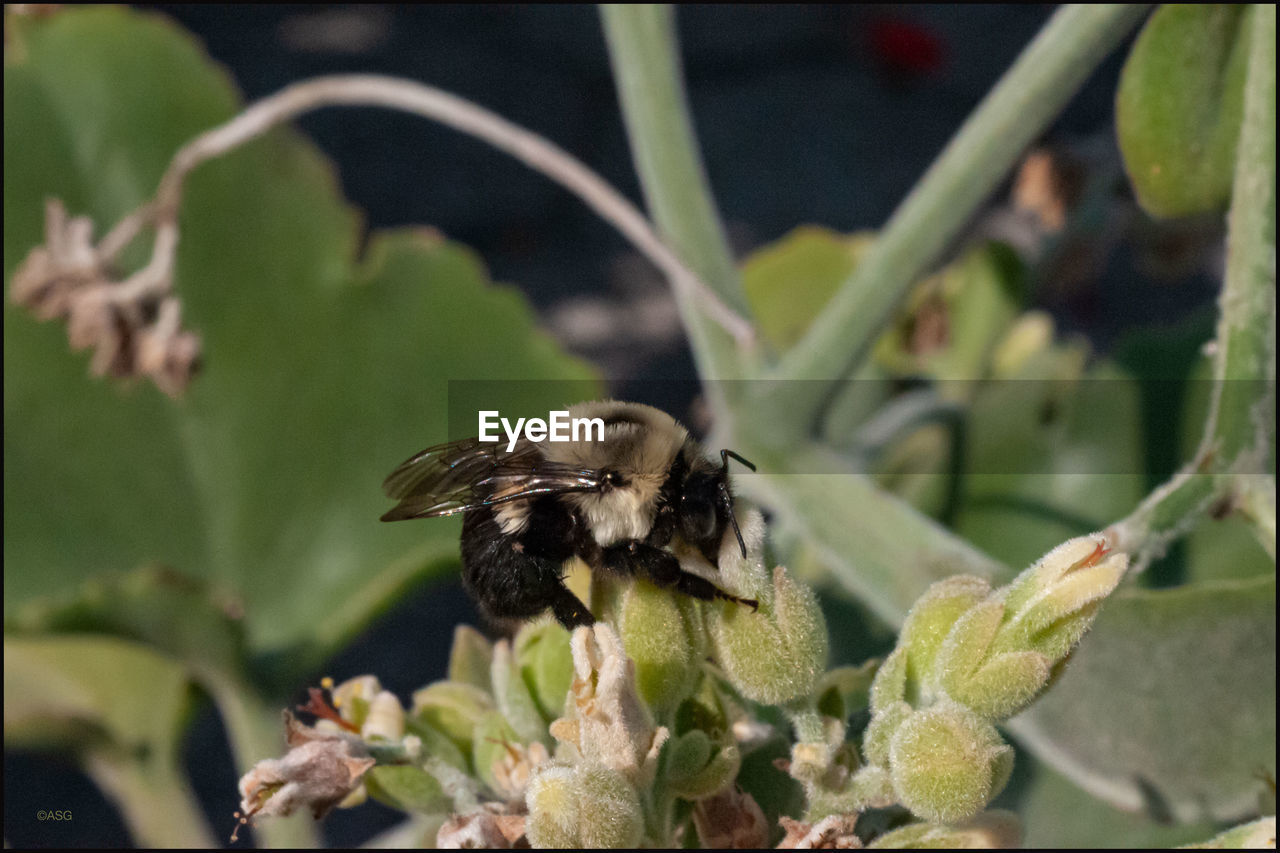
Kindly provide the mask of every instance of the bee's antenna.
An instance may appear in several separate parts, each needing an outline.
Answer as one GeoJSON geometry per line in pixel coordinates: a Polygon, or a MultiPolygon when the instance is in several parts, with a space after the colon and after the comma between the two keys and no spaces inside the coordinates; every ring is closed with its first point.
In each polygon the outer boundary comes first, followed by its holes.
{"type": "MultiPolygon", "coordinates": [[[[728,490],[727,482],[722,479],[720,485],[721,497],[723,504],[740,546],[741,552],[744,560],[747,556],[747,550],[734,511],[734,505],[732,497],[728,490]]],[[[729,457],[733,458],[747,467],[752,471],[756,471],[756,465],[730,449],[722,449],[720,453],[722,460],[722,473],[727,474],[729,457]]]]}
{"type": "Polygon", "coordinates": [[[754,472],[757,470],[756,466],[751,462],[734,451],[727,449],[723,449],[719,452],[722,458],[722,471],[727,473],[728,459],[730,456],[754,472]]]}

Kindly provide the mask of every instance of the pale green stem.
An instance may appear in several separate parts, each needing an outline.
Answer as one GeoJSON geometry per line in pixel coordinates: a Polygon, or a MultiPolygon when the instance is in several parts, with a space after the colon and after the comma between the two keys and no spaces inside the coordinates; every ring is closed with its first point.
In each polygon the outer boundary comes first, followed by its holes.
{"type": "Polygon", "coordinates": [[[142,847],[163,848],[205,848],[217,846],[229,835],[236,822],[227,814],[226,835],[218,839],[211,838],[205,819],[183,772],[179,769],[174,755],[139,757],[102,750],[89,753],[85,765],[86,772],[117,805],[136,843],[142,847]]]}
{"type": "MultiPolygon", "coordinates": [[[[739,276],[711,195],[691,123],[674,32],[674,10],[666,5],[601,5],[601,14],[622,110],[635,163],[650,214],[663,238],[679,257],[731,309],[746,317],[748,311],[739,276]]],[[[731,337],[710,319],[692,294],[677,293],[677,301],[701,377],[706,380],[743,378],[742,356],[731,337]]],[[[713,383],[706,389],[719,417],[727,414],[718,398],[730,388],[713,383]]]]}
{"type": "Polygon", "coordinates": [[[1274,437],[1275,417],[1275,242],[1276,142],[1275,5],[1260,5],[1253,8],[1249,65],[1230,212],[1226,275],[1222,292],[1214,364],[1214,394],[1205,435],[1215,470],[1250,474],[1264,472],[1274,437]]]}
{"type": "Polygon", "coordinates": [[[1230,215],[1227,268],[1220,303],[1221,314],[1215,343],[1214,388],[1203,440],[1195,460],[1164,485],[1150,494],[1132,514],[1109,529],[1117,548],[1130,552],[1137,570],[1162,553],[1169,542],[1186,532],[1202,514],[1230,498],[1254,524],[1261,542],[1274,553],[1274,495],[1269,508],[1252,493],[1275,482],[1264,476],[1274,441],[1275,323],[1275,163],[1276,152],[1275,75],[1275,6],[1255,6],[1253,12],[1249,66],[1230,215]]]}
{"type": "MultiPolygon", "coordinates": [[[[250,685],[239,679],[205,668],[200,674],[201,683],[213,698],[221,713],[236,767],[245,773],[259,760],[281,757],[287,750],[282,709],[273,703],[264,702],[250,685]]],[[[261,847],[316,849],[319,845],[318,825],[309,813],[296,813],[286,818],[270,817],[255,820],[253,830],[261,847]]]]}
{"type": "Polygon", "coordinates": [[[799,430],[810,431],[833,387],[856,365],[916,280],[936,264],[982,202],[995,190],[1026,148],[1054,120],[1091,73],[1147,11],[1144,5],[1075,5],[1061,8],[982,102],[890,219],[874,244],[804,336],[783,358],[775,375],[782,380],[771,389],[768,411],[785,412],[799,430]]]}

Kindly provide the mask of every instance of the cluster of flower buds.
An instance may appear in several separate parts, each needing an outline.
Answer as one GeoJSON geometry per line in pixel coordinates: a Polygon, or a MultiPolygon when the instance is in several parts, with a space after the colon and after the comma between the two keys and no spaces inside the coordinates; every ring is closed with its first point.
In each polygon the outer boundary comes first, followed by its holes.
{"type": "Polygon", "coordinates": [[[123,281],[116,281],[111,270],[115,257],[128,241],[119,235],[132,236],[132,228],[122,227],[95,246],[92,241],[93,222],[87,217],[68,218],[63,204],[55,198],[46,202],[45,243],[33,249],[14,273],[10,293],[13,303],[26,307],[42,320],[65,320],[70,345],[73,350],[93,349],[89,370],[96,376],[109,374],[121,378],[147,376],[163,391],[174,398],[185,389],[199,364],[201,350],[200,337],[181,328],[181,302],[171,292],[171,254],[163,244],[176,240],[176,229],[162,228],[157,234],[158,250],[152,262],[123,281]]]}
{"type": "Polygon", "coordinates": [[[741,524],[748,556],[731,540],[721,553],[719,584],[759,601],[758,613],[731,602],[698,603],[639,582],[596,585],[591,600],[602,621],[569,633],[549,618],[524,625],[513,639],[491,643],[471,628],[457,628],[447,678],[416,691],[407,710],[370,675],[333,687],[331,709],[316,690],[308,710],[322,718],[310,729],[289,718],[290,754],[261,763],[241,780],[244,815],[285,814],[304,804],[317,814],[371,796],[398,808],[437,819],[439,846],[631,847],[681,844],[692,830],[705,846],[764,846],[780,832],[784,847],[859,847],[858,816],[870,807],[902,804],[924,821],[878,835],[871,846],[1008,845],[1017,837],[1016,819],[999,812],[980,813],[1008,780],[1013,757],[994,725],[1027,706],[1054,676],[1126,569],[1126,557],[1108,552],[1101,536],[1065,542],[1000,590],[973,576],[937,582],[911,609],[894,652],[882,663],[825,670],[826,630],[815,596],[781,569],[767,571],[762,560],[764,521],[752,511],[741,524]],[[770,827],[759,804],[736,784],[745,758],[776,735],[787,716],[796,734],[789,759],[776,762],[803,786],[807,804],[804,821],[788,820],[770,827]],[[869,707],[872,715],[859,747],[848,731],[849,716],[869,707]]]}
{"type": "Polygon", "coordinates": [[[865,764],[852,782],[872,802],[898,802],[928,821],[953,824],[973,818],[1004,786],[1012,769],[1013,753],[994,725],[1024,709],[1046,687],[1091,624],[1104,598],[1116,587],[1126,571],[1127,557],[1110,551],[1101,536],[1083,536],[1058,546],[1004,587],[994,590],[982,578],[958,576],[936,583],[914,605],[905,622],[896,648],[878,669],[871,692],[872,719],[862,739],[865,764]]]}
{"type": "MultiPolygon", "coordinates": [[[[776,729],[752,715],[751,708],[809,697],[826,667],[826,631],[815,595],[780,568],[769,573],[763,562],[764,522],[757,512],[749,512],[741,524],[749,555],[744,559],[735,536],[727,538],[716,583],[759,601],[758,613],[733,602],[700,603],[639,581],[615,585],[593,582],[593,608],[603,621],[570,634],[549,618],[525,624],[512,639],[492,643],[467,626],[456,630],[447,679],[417,690],[407,710],[371,676],[358,677],[332,688],[332,709],[316,694],[307,709],[321,717],[313,731],[363,762],[337,785],[329,778],[280,800],[279,765],[296,763],[295,754],[258,764],[242,781],[246,815],[283,814],[305,803],[319,813],[335,805],[350,806],[369,796],[401,809],[443,819],[436,841],[442,846],[627,846],[675,843],[691,827],[705,843],[763,846],[773,831],[753,797],[734,786],[745,754],[775,735],[776,729]]],[[[704,572],[691,557],[685,568],[704,572]]]]}

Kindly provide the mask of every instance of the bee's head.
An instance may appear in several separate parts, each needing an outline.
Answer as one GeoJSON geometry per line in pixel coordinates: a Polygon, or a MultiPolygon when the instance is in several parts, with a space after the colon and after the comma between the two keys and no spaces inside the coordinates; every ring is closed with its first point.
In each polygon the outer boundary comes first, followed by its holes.
{"type": "Polygon", "coordinates": [[[684,480],[676,510],[681,538],[696,547],[713,566],[718,566],[718,555],[726,528],[732,526],[745,559],[746,548],[734,514],[734,501],[728,478],[728,458],[732,457],[754,471],[755,465],[732,451],[724,449],[720,451],[722,464],[718,469],[703,460],[701,465],[692,465],[684,480]]]}

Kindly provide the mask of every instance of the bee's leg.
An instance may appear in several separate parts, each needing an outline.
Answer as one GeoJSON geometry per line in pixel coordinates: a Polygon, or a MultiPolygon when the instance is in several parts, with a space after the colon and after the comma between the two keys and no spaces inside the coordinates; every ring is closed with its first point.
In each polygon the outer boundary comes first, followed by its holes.
{"type": "Polygon", "coordinates": [[[561,584],[558,593],[550,605],[554,616],[565,628],[571,632],[578,626],[592,626],[596,621],[588,608],[571,592],[561,584]]]}
{"type": "Polygon", "coordinates": [[[468,513],[464,520],[461,544],[464,585],[486,614],[497,619],[529,619],[549,609],[567,629],[593,624],[595,620],[587,607],[564,585],[561,576],[566,554],[533,537],[505,533],[490,509],[486,508],[468,513]]]}
{"type": "Polygon", "coordinates": [[[725,592],[706,579],[685,571],[681,568],[675,555],[664,549],[654,547],[638,540],[634,540],[604,549],[604,566],[615,571],[625,572],[646,578],[659,587],[668,588],[697,599],[709,601],[719,599],[749,606],[754,610],[758,610],[758,602],[753,599],[740,598],[725,592]]]}

